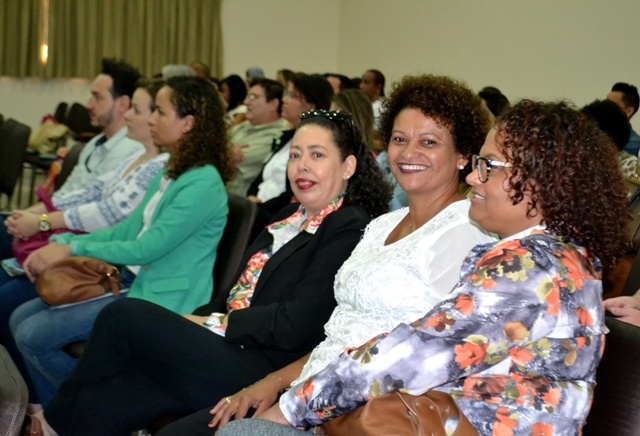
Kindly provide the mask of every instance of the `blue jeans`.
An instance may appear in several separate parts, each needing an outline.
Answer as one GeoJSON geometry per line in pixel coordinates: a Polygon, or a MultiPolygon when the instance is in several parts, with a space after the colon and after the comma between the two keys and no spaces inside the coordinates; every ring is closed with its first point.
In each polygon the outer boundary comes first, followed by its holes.
{"type": "Polygon", "coordinates": [[[37,297],[34,286],[26,276],[10,277],[0,266],[0,344],[4,345],[29,387],[29,394],[30,402],[38,402],[37,395],[30,382],[27,369],[20,353],[16,345],[9,326],[9,318],[14,310],[24,303],[37,297]]]}
{"type": "MultiPolygon", "coordinates": [[[[78,360],[64,351],[63,347],[74,342],[88,340],[96,318],[98,314],[106,305],[120,298],[126,298],[126,293],[119,297],[112,296],[99,299],[72,306],[60,308],[53,308],[37,298],[25,303],[15,310],[10,319],[10,326],[16,345],[23,357],[32,385],[36,392],[40,403],[45,406],[54,398],[61,383],[67,379],[76,365],[78,360]]],[[[121,279],[123,289],[129,288],[133,278],[131,274],[123,275],[121,279]]]]}

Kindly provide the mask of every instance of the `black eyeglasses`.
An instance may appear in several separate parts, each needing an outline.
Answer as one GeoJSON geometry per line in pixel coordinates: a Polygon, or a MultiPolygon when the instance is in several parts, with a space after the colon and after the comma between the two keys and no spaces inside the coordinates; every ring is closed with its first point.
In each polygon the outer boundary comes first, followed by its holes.
{"type": "Polygon", "coordinates": [[[477,171],[480,182],[486,183],[490,175],[490,171],[494,168],[511,168],[512,164],[481,157],[477,155],[472,155],[472,169],[477,171]]]}
{"type": "Polygon", "coordinates": [[[346,123],[349,128],[350,128],[352,141],[354,145],[354,149],[359,152],[361,144],[358,144],[356,138],[355,127],[352,116],[349,112],[343,111],[329,111],[322,109],[315,109],[302,113],[300,116],[301,121],[314,118],[321,118],[338,123],[346,123]]]}

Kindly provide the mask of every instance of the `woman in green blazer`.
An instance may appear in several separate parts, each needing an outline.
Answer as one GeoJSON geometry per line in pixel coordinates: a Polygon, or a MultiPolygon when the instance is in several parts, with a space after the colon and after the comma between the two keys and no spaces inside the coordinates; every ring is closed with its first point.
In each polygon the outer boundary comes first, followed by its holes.
{"type": "MultiPolygon", "coordinates": [[[[124,266],[123,287],[130,281],[128,296],[152,302],[178,313],[187,313],[210,300],[213,291],[212,272],[217,246],[226,223],[228,208],[224,184],[233,173],[225,141],[224,111],[217,93],[207,81],[191,77],[176,77],[169,80],[156,96],[156,109],[149,122],[154,142],[168,150],[171,156],[166,169],[154,178],[142,203],[129,218],[112,228],[85,235],[59,234],[52,243],[29,256],[23,266],[31,281],[51,263],[72,256],[88,256],[124,266]]],[[[10,322],[13,335],[22,354],[41,404],[47,404],[74,368],[77,360],[68,355],[62,348],[69,343],[88,339],[96,317],[102,308],[118,298],[111,296],[64,308],[51,308],[39,299],[28,301],[13,312],[10,322]]]]}

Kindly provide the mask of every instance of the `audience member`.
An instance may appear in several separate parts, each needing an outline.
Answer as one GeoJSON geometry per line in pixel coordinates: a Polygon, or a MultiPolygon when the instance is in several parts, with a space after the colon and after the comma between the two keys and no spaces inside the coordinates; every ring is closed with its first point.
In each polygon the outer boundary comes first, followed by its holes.
{"type": "MultiPolygon", "coordinates": [[[[640,97],[637,88],[634,86],[626,83],[618,82],[612,88],[607,97],[607,99],[612,101],[619,105],[626,115],[629,120],[634,116],[638,109],[640,102],[640,97]]],[[[624,150],[633,155],[638,156],[640,152],[640,137],[632,128],[629,140],[624,150]]]]}
{"type": "Polygon", "coordinates": [[[581,108],[582,112],[597,122],[600,129],[609,136],[618,149],[618,157],[624,178],[636,185],[634,188],[640,186],[640,162],[638,156],[629,154],[624,149],[628,142],[630,136],[631,126],[625,114],[617,104],[609,100],[597,100],[581,108]]]}
{"type": "Polygon", "coordinates": [[[507,97],[497,88],[491,86],[487,86],[480,90],[478,94],[482,100],[486,108],[492,113],[494,117],[498,117],[510,108],[510,103],[507,97]]]}
{"type": "MultiPolygon", "coordinates": [[[[144,146],[139,142],[128,138],[125,116],[131,105],[131,97],[140,78],[139,72],[129,64],[111,59],[102,59],[102,71],[94,80],[91,86],[91,96],[86,105],[92,125],[103,129],[103,133],[95,137],[84,146],[77,164],[64,184],[52,197],[53,203],[64,202],[69,195],[81,191],[118,168],[122,162],[128,160],[131,155],[144,152],[144,146]]],[[[8,284],[10,278],[4,270],[0,270],[0,299],[0,341],[15,355],[8,324],[9,317],[14,309],[23,303],[35,297],[34,289],[25,277],[16,277],[8,284]]],[[[40,202],[23,211],[16,211],[5,221],[0,222],[0,241],[0,254],[3,259],[13,257],[11,246],[13,235],[25,237],[21,232],[25,230],[31,214],[38,218],[38,230],[45,231],[52,227],[45,203],[40,202]]]]}
{"type": "Polygon", "coordinates": [[[288,175],[300,204],[292,204],[283,209],[246,252],[245,263],[236,285],[211,306],[221,312],[208,317],[189,316],[190,321],[154,305],[132,299],[125,299],[107,307],[99,317],[94,333],[74,374],[64,383],[59,394],[43,414],[59,434],[69,435],[101,433],[118,435],[129,434],[162,414],[193,412],[287,364],[305,354],[323,338],[323,327],[335,305],[333,294],[334,275],[360,239],[368,221],[384,212],[390,191],[380,171],[353,130],[349,117],[339,113],[308,112],[293,140],[288,175]],[[123,348],[137,352],[120,352],[123,348]]]}
{"type": "Polygon", "coordinates": [[[280,69],[282,70],[278,70],[276,80],[277,81],[286,89],[289,81],[290,81],[294,78],[295,74],[292,70],[286,69],[280,69]]]}
{"type": "Polygon", "coordinates": [[[366,145],[370,150],[374,150],[374,145],[376,138],[373,126],[374,121],[373,116],[373,111],[371,105],[363,93],[356,89],[346,89],[337,93],[333,96],[330,109],[333,111],[345,111],[351,114],[355,126],[360,132],[366,145]]]}
{"type": "MultiPolygon", "coordinates": [[[[52,195],[53,202],[73,191],[84,188],[99,177],[114,170],[125,159],[132,154],[143,150],[142,144],[127,138],[127,130],[124,115],[130,108],[131,100],[137,82],[141,77],[139,72],[132,66],[124,62],[111,59],[103,59],[101,72],[92,83],[91,90],[92,95],[86,105],[92,126],[102,128],[103,133],[95,137],[84,146],[79,158],[78,162],[62,187],[52,195]]],[[[38,203],[23,211],[40,215],[46,213],[46,206],[42,203],[38,203]]],[[[11,257],[10,248],[10,238],[7,238],[7,243],[0,243],[3,258],[11,257]]],[[[0,235],[7,233],[0,230],[0,235]]],[[[9,218],[8,226],[13,218],[9,218]]],[[[47,217],[42,217],[45,222],[47,217]]]]}
{"type": "Polygon", "coordinates": [[[236,177],[227,186],[228,191],[245,197],[252,181],[257,177],[261,170],[265,159],[271,150],[271,145],[274,139],[278,138],[289,126],[286,120],[281,117],[283,88],[278,82],[268,79],[255,80],[244,101],[247,108],[246,115],[246,120],[234,127],[230,131],[230,141],[237,169],[236,177]]]}
{"type": "Polygon", "coordinates": [[[378,131],[380,117],[385,94],[384,88],[385,86],[385,77],[379,70],[371,69],[365,72],[362,77],[359,88],[367,97],[372,106],[374,117],[374,128],[378,131]]]}
{"type": "Polygon", "coordinates": [[[246,84],[240,76],[234,74],[226,77],[221,81],[220,90],[222,96],[227,105],[227,114],[225,119],[229,127],[232,127],[240,123],[245,120],[245,116],[247,111],[247,107],[244,103],[247,93],[246,84]]]}
{"type": "Polygon", "coordinates": [[[245,73],[245,78],[248,89],[254,85],[254,81],[266,78],[262,69],[262,68],[255,66],[257,67],[252,67],[247,69],[245,73]]]}
{"type": "MultiPolygon", "coordinates": [[[[396,324],[417,318],[437,304],[457,282],[459,265],[473,245],[494,240],[469,222],[468,213],[470,202],[458,189],[460,179],[470,170],[470,157],[478,152],[490,126],[488,114],[482,109],[479,97],[469,88],[449,78],[434,76],[404,77],[394,89],[388,101],[388,110],[382,115],[381,132],[387,142],[394,173],[409,195],[409,207],[380,217],[369,225],[362,240],[337,274],[335,284],[335,296],[338,304],[325,328],[327,338],[312,353],[219,403],[214,409],[215,417],[212,425],[223,424],[234,414],[241,419],[251,406],[260,414],[275,402],[280,391],[288,388],[295,379],[302,380],[320,370],[346,348],[360,345],[371,336],[391,330],[396,324]],[[434,143],[428,149],[424,142],[434,143]]],[[[211,418],[210,409],[206,409],[169,427],[160,433],[164,436],[183,434],[208,434],[212,430],[205,425],[211,418]]]]}
{"type": "Polygon", "coordinates": [[[341,74],[331,73],[327,73],[323,75],[331,85],[333,90],[336,95],[342,91],[349,89],[355,88],[353,84],[350,79],[346,76],[341,74]]]}
{"type": "Polygon", "coordinates": [[[259,208],[255,229],[260,229],[269,222],[274,214],[291,201],[293,194],[286,173],[291,143],[296,128],[300,123],[300,114],[313,109],[329,109],[331,103],[332,93],[331,87],[324,77],[317,75],[305,75],[297,74],[289,83],[283,97],[282,117],[293,127],[282,132],[281,136],[272,143],[271,154],[260,172],[251,184],[247,193],[249,199],[257,203],[259,208]]]}
{"type": "Polygon", "coordinates": [[[225,142],[224,110],[217,92],[206,79],[181,76],[168,79],[156,96],[156,109],[149,120],[154,144],[168,149],[171,156],[166,168],[154,177],[142,202],[130,217],[116,226],[85,235],[62,234],[54,236],[51,244],[31,254],[25,262],[24,269],[32,281],[53,262],[73,256],[87,256],[117,265],[127,265],[121,269],[122,289],[130,289],[119,297],[107,296],[66,307],[50,307],[38,298],[27,302],[14,311],[10,321],[12,333],[25,361],[40,401],[44,406],[53,398],[61,382],[69,376],[78,361],[64,351],[63,347],[69,343],[88,339],[97,315],[102,308],[126,296],[149,301],[178,313],[187,313],[210,301],[213,289],[212,272],[218,243],[226,223],[227,197],[223,183],[232,173],[230,157],[225,142]]]}
{"type": "Polygon", "coordinates": [[[470,217],[480,225],[502,237],[502,241],[476,246],[462,264],[459,282],[450,295],[414,322],[401,324],[355,348],[349,348],[313,376],[303,379],[280,397],[279,404],[253,420],[234,421],[217,433],[221,436],[250,435],[294,435],[302,433],[267,421],[296,427],[315,426],[354,410],[375,396],[401,391],[417,395],[433,389],[452,395],[458,406],[481,435],[580,434],[592,402],[596,370],[604,348],[606,330],[602,305],[601,260],[609,266],[623,255],[625,246],[626,201],[612,143],[590,121],[564,103],[552,104],[522,101],[504,115],[488,136],[479,156],[473,156],[474,172],[467,176],[473,193],[470,217]]]}

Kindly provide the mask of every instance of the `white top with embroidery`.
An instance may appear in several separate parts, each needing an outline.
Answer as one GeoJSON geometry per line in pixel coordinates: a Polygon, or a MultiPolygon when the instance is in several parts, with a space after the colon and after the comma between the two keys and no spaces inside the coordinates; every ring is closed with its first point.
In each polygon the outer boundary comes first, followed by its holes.
{"type": "Polygon", "coordinates": [[[299,383],[322,369],[349,346],[358,346],[378,334],[392,330],[399,322],[409,322],[420,317],[446,296],[458,281],[460,265],[468,253],[476,244],[495,240],[468,221],[468,211],[471,203],[466,199],[451,204],[427,223],[409,235],[390,245],[384,245],[389,234],[406,215],[409,209],[405,208],[383,215],[370,223],[361,241],[337,273],[334,286],[337,306],[325,327],[326,339],[316,347],[301,374],[293,384],[299,383]]]}

